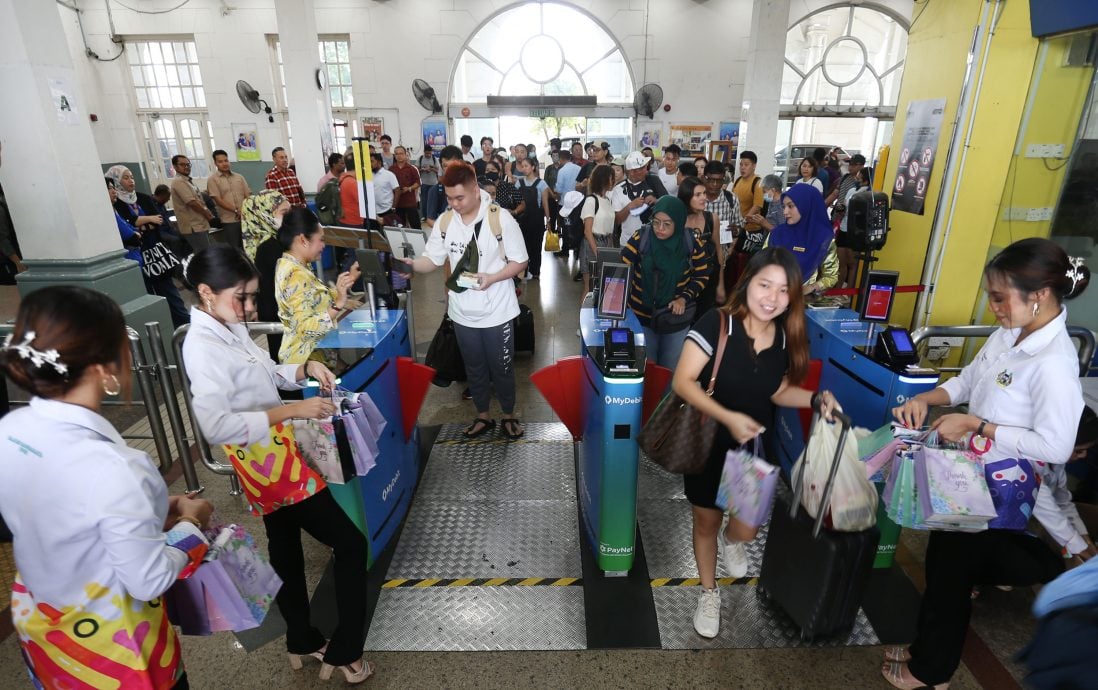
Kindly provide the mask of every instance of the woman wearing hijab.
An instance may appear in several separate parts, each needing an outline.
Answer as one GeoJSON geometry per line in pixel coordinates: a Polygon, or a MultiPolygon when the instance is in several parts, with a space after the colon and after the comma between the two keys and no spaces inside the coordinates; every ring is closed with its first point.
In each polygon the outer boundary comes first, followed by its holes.
{"type": "Polygon", "coordinates": [[[838,280],[839,267],[833,227],[828,217],[821,193],[812,185],[794,185],[782,194],[781,200],[784,223],[774,228],[768,237],[766,245],[784,247],[793,253],[805,279],[803,286],[804,294],[821,293],[835,286],[838,280]]]}
{"type": "Polygon", "coordinates": [[[633,275],[629,295],[629,306],[637,316],[644,330],[646,352],[648,360],[672,370],[676,365],[696,309],[696,301],[705,288],[709,274],[705,252],[693,233],[686,229],[687,208],[677,197],[663,196],[653,205],[650,223],[640,228],[626,243],[621,252],[623,261],[633,266],[633,275]]]}
{"type": "Polygon", "coordinates": [[[277,237],[282,217],[292,207],[281,193],[275,190],[263,190],[248,197],[241,206],[243,248],[248,258],[255,261],[259,246],[269,239],[277,237]]]}

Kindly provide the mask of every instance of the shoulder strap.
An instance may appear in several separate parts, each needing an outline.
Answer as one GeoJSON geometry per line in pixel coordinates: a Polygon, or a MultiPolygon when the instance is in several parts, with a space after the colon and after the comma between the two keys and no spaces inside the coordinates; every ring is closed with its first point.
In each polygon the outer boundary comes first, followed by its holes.
{"type": "Polygon", "coordinates": [[[441,239],[445,239],[447,229],[453,215],[453,209],[448,209],[439,216],[437,222],[439,229],[440,229],[441,239]]]}
{"type": "Polygon", "coordinates": [[[595,205],[594,214],[597,215],[599,210],[599,202],[598,195],[590,194],[584,199],[589,198],[594,199],[595,205]]]}
{"type": "Polygon", "coordinates": [[[726,189],[722,190],[726,200],[729,204],[729,205],[734,207],[733,194],[726,189]]]}
{"type": "Polygon", "coordinates": [[[756,175],[753,181],[752,186],[752,193],[754,194],[755,189],[756,189],[759,184],[759,177],[756,175]]]}
{"type": "Polygon", "coordinates": [[[715,386],[718,373],[723,357],[727,342],[728,332],[727,316],[723,309],[718,309],[720,330],[717,348],[715,354],[715,358],[710,380],[706,392],[707,396],[712,396],[715,386]]]}
{"type": "Polygon", "coordinates": [[[490,230],[496,239],[501,258],[506,263],[507,260],[503,243],[502,230],[499,212],[500,208],[497,204],[493,203],[489,205],[487,214],[489,223],[490,230]]]}

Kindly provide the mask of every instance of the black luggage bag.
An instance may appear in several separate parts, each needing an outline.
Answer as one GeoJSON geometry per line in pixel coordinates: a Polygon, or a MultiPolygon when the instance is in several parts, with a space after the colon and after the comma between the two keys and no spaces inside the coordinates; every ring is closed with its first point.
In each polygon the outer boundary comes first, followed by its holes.
{"type": "Polygon", "coordinates": [[[432,383],[441,387],[448,387],[452,381],[466,381],[466,375],[463,357],[457,339],[453,323],[448,315],[444,315],[443,319],[430,344],[425,357],[424,363],[437,371],[432,383]]]}
{"type": "MultiPolygon", "coordinates": [[[[880,534],[876,526],[860,532],[837,532],[822,528],[826,511],[822,509],[816,519],[811,519],[801,505],[802,482],[798,472],[793,478],[793,508],[783,496],[777,496],[770,523],[758,584],[759,594],[778,604],[800,628],[802,641],[818,637],[848,633],[852,628],[871,574],[880,534]]],[[[835,417],[841,421],[843,427],[821,506],[829,504],[840,457],[852,423],[848,416],[836,412],[835,417]]]]}
{"type": "Polygon", "coordinates": [[[519,304],[520,314],[515,318],[514,332],[514,348],[516,352],[528,352],[533,353],[535,349],[534,317],[531,309],[526,304],[519,304]]]}

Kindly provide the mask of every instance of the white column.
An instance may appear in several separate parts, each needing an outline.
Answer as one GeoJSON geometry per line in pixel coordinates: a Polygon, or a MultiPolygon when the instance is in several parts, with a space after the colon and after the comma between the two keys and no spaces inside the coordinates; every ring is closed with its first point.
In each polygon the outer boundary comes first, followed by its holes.
{"type": "Polygon", "coordinates": [[[103,174],[88,117],[87,102],[75,74],[56,2],[0,0],[0,92],[4,93],[0,116],[0,141],[3,145],[3,165],[0,174],[24,259],[84,259],[121,249],[121,241],[106,191],[103,174]]]}
{"type": "Polygon", "coordinates": [[[322,67],[319,56],[314,4],[313,0],[274,0],[286,82],[287,100],[293,143],[292,152],[298,176],[306,193],[314,193],[316,181],[326,173],[324,168],[333,136],[332,118],[329,97],[326,89],[322,91],[317,86],[316,71],[322,67]]]}
{"type": "Polygon", "coordinates": [[[790,13],[790,0],[754,0],[743,101],[742,118],[743,126],[740,136],[739,149],[754,151],[759,158],[758,169],[761,174],[768,174],[773,170],[775,163],[774,154],[776,143],[787,27],[790,13]]]}

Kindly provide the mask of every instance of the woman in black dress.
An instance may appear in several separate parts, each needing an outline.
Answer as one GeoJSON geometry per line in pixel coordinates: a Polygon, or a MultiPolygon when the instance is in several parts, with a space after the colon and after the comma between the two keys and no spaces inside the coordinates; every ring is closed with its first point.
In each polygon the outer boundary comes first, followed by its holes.
{"type": "Polygon", "coordinates": [[[702,474],[684,476],[685,495],[692,505],[694,554],[703,589],[695,612],[694,626],[699,635],[712,638],[718,634],[720,621],[720,594],[715,581],[719,540],[730,575],[739,578],[747,574],[748,561],[744,542],[754,539],[758,528],[749,527],[730,516],[727,527],[721,532],[722,510],[716,507],[715,500],[726,451],[755,440],[774,417],[774,405],[797,408],[817,407],[827,419],[838,406],[830,391],[815,394],[797,385],[807,374],[809,357],[800,270],[794,256],[784,248],[768,247],[752,256],[725,306],[707,312],[689,333],[673,377],[673,390],[694,407],[720,421],[713,452],[702,474]],[[728,337],[712,397],[707,397],[702,386],[709,382],[723,314],[728,337]]]}

